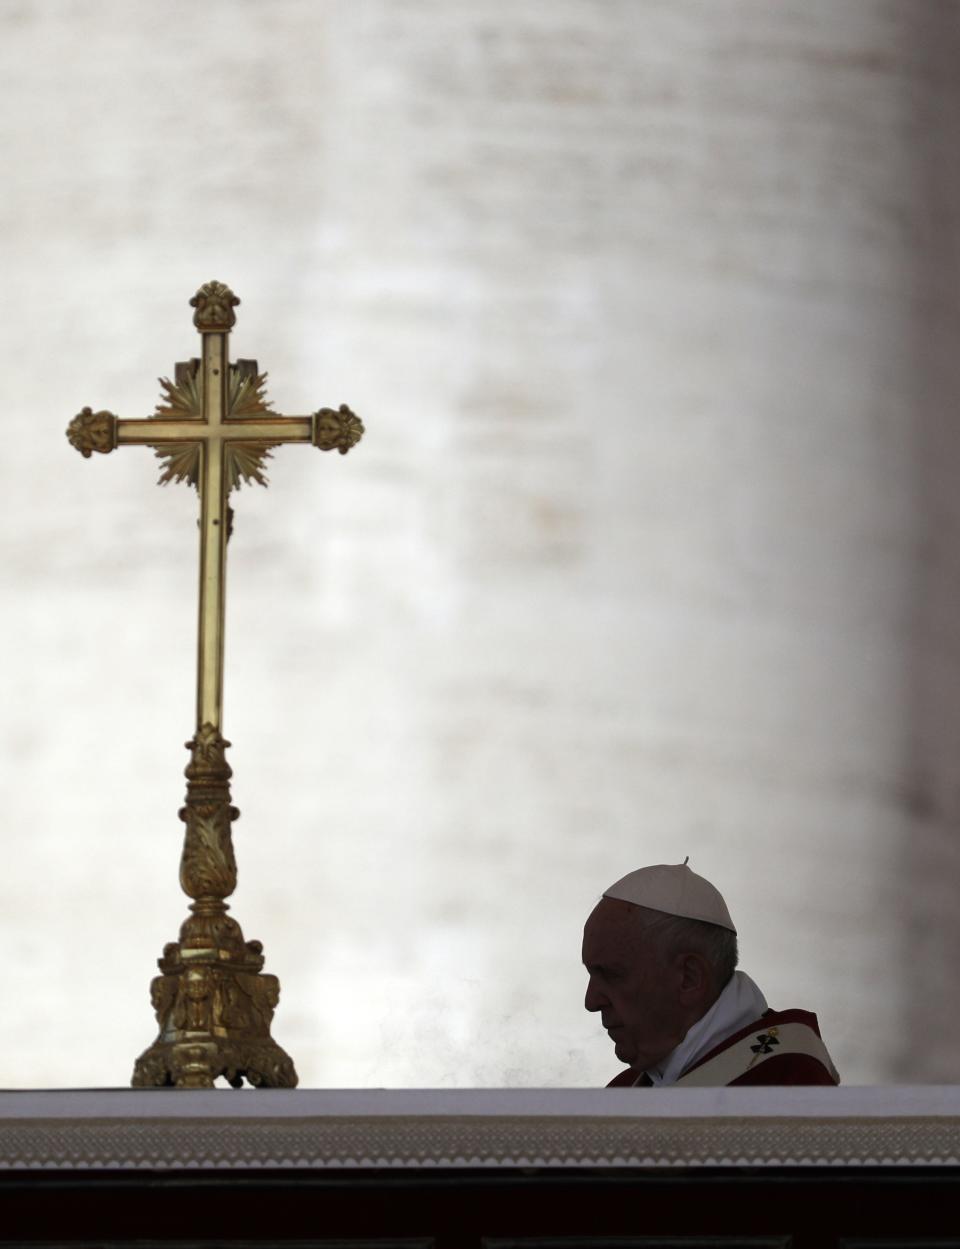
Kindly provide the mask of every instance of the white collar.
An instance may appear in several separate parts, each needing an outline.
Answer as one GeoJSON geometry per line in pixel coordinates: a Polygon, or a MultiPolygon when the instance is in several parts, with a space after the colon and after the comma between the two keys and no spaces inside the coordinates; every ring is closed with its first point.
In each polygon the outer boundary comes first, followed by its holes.
{"type": "Polygon", "coordinates": [[[686,1070],[723,1040],[758,1019],[769,1007],[760,989],[746,973],[738,970],[733,975],[711,1008],[687,1032],[680,1044],[665,1057],[657,1067],[648,1069],[646,1073],[654,1086],[673,1084],[686,1070]]]}

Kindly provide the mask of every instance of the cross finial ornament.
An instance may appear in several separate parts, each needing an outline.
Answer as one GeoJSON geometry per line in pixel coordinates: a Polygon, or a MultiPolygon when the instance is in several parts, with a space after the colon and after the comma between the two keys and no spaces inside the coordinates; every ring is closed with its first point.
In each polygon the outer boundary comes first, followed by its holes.
{"type": "Polygon", "coordinates": [[[160,379],[164,398],[150,417],[130,419],[85,407],[68,426],[68,439],[86,458],[127,445],[148,445],[163,462],[160,483],[183,481],[198,488],[200,509],[199,596],[196,726],[191,742],[186,804],[180,813],[186,827],[180,874],[182,888],[194,900],[177,942],[166,945],[150,990],[160,1030],[157,1040],[137,1060],[132,1081],[135,1086],[211,1087],[220,1074],[237,1088],[245,1078],[254,1085],[291,1088],[298,1082],[292,1061],[270,1036],[270,1024],[280,991],[276,977],[264,974],[261,943],[247,942],[224,901],[237,886],[230,824],[239,814],[231,802],[222,725],[226,553],[232,518],[228,494],[243,482],[265,485],[264,463],[278,444],[305,443],[344,454],[363,436],[363,424],[346,405],[298,417],[275,414],[265,396],[265,378],[254,360],[229,361],[229,335],[240,300],[220,281],[204,283],[190,301],[202,340],[201,358],[175,365],[174,380],[160,379]]]}

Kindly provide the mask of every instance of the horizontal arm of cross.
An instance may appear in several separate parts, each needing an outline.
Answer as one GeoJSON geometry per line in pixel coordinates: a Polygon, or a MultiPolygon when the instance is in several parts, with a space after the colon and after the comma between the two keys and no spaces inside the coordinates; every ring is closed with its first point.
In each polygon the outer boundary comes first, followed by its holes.
{"type": "Polygon", "coordinates": [[[203,441],[215,438],[226,441],[232,440],[270,444],[313,442],[315,421],[313,416],[288,417],[279,415],[273,418],[229,419],[213,427],[199,418],[175,420],[118,418],[116,432],[117,445],[157,445],[168,442],[203,441]]]}
{"type": "Polygon", "coordinates": [[[213,440],[253,442],[268,446],[290,443],[311,443],[322,450],[338,450],[344,455],[363,435],[363,423],[345,404],[336,409],[323,408],[308,416],[259,416],[252,418],[228,418],[214,426],[199,418],[179,419],[147,418],[120,418],[105,410],[94,412],[88,407],[83,409],[70,424],[68,435],[71,444],[87,458],[94,452],[107,454],[121,445],[162,445],[167,443],[200,442],[213,440]]]}

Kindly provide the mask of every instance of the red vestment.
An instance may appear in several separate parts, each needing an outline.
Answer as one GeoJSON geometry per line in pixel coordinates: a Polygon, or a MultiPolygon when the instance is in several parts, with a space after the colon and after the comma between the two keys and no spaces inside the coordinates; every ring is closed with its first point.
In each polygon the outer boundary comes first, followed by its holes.
{"type": "MultiPolygon", "coordinates": [[[[789,1085],[834,1085],[839,1082],[829,1064],[829,1055],[823,1050],[824,1062],[813,1054],[793,1051],[787,1043],[780,1053],[773,1047],[781,1044],[777,1032],[785,1025],[802,1025],[821,1039],[816,1014],[798,1009],[781,1012],[768,1011],[756,1021],[733,1033],[700,1058],[682,1074],[678,1083],[739,1043],[753,1037],[754,1043],[745,1047],[745,1059],[738,1074],[722,1083],[730,1086],[789,1085]]],[[[643,1072],[633,1068],[628,1068],[616,1076],[606,1087],[630,1087],[643,1076],[643,1072]]],[[[648,1082],[641,1078],[641,1086],[648,1082]]]]}

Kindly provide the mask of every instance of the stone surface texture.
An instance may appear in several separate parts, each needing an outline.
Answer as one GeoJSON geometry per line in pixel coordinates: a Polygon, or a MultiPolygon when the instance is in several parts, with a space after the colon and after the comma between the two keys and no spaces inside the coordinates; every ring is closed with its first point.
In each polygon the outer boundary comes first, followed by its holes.
{"type": "Polygon", "coordinates": [[[835,1166],[956,1167],[960,1161],[960,1123],[955,1085],[917,1088],[663,1089],[640,1097],[631,1090],[302,1090],[292,1096],[285,1090],[262,1091],[254,1098],[237,1099],[219,1092],[180,1091],[158,1098],[153,1092],[104,1090],[0,1092],[0,1176],[4,1171],[191,1170],[450,1167],[566,1167],[835,1166]]]}
{"type": "Polygon", "coordinates": [[[270,489],[240,491],[231,554],[225,735],[232,741],[240,882],[233,911],[284,986],[274,1030],[308,1086],[600,1085],[619,1069],[597,1021],[581,1010],[580,925],[604,887],[636,865],[684,859],[722,888],[740,928],[742,962],[775,1006],[812,1008],[847,1083],[958,1081],[960,748],[960,308],[960,6],[947,0],[511,0],[158,2],[13,0],[0,11],[4,429],[0,474],[0,775],[4,803],[0,922],[7,988],[0,1086],[122,1085],[154,1030],[147,983],[186,911],[177,883],[185,740],[193,733],[195,501],[185,488],[155,489],[156,464],[142,448],[82,462],[62,433],[82,405],[145,416],[157,398],[155,378],[198,350],[186,299],[212,277],[241,295],[233,355],[258,358],[277,409],[291,414],[347,402],[367,421],[366,441],[346,459],[286,447],[272,461],[270,489]]]}

